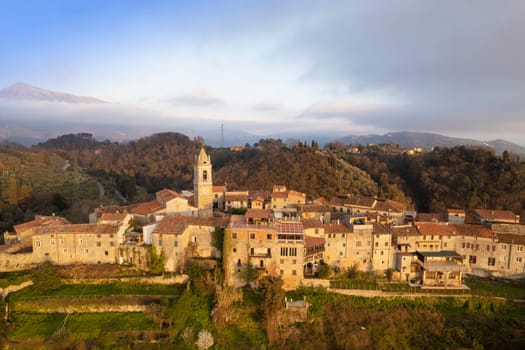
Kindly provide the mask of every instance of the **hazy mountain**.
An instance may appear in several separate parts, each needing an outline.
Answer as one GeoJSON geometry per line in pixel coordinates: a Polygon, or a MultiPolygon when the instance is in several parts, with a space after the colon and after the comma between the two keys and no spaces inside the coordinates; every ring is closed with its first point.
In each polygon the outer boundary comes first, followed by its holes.
{"type": "Polygon", "coordinates": [[[493,148],[496,153],[499,154],[506,150],[510,152],[524,156],[525,154],[525,147],[503,140],[483,141],[472,139],[451,137],[438,134],[418,132],[413,132],[403,131],[401,132],[392,132],[381,135],[367,135],[363,136],[349,135],[336,140],[346,144],[384,144],[388,143],[397,144],[401,147],[408,147],[406,148],[419,147],[429,150],[435,147],[452,147],[460,145],[467,145],[493,148]]]}
{"type": "Polygon", "coordinates": [[[30,100],[49,101],[71,103],[75,104],[84,103],[90,104],[97,103],[104,103],[106,102],[93,97],[79,96],[67,93],[57,92],[44,89],[20,82],[4,89],[0,90],[0,98],[15,100],[30,100]]]}

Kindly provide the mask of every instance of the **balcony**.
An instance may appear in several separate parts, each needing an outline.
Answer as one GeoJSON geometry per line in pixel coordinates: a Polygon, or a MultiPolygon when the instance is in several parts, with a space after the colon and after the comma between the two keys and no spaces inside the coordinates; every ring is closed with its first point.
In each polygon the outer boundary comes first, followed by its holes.
{"type": "Polygon", "coordinates": [[[417,260],[417,264],[427,271],[432,272],[437,272],[452,271],[461,272],[465,270],[465,267],[457,261],[428,261],[424,262],[420,260],[417,260]]]}

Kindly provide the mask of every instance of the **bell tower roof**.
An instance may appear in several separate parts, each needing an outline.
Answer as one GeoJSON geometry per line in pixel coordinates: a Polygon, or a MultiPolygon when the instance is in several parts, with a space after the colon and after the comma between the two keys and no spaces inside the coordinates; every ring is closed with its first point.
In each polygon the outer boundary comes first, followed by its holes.
{"type": "Polygon", "coordinates": [[[201,148],[199,155],[197,157],[197,165],[210,165],[211,163],[210,156],[207,154],[203,145],[201,148]]]}

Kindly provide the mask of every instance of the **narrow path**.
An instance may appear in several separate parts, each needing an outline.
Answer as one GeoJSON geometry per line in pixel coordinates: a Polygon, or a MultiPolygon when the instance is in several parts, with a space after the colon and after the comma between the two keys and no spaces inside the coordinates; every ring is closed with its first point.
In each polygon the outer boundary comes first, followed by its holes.
{"type": "Polygon", "coordinates": [[[101,183],[97,180],[95,180],[98,188],[99,190],[99,200],[102,200],[104,196],[105,192],[103,187],[101,183]]]}

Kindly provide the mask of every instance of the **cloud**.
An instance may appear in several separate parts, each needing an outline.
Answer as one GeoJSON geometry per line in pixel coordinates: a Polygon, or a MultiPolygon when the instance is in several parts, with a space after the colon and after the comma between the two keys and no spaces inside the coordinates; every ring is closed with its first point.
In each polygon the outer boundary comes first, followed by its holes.
{"type": "Polygon", "coordinates": [[[174,97],[167,100],[170,104],[177,106],[207,107],[211,107],[225,104],[224,100],[217,97],[211,95],[208,91],[204,90],[197,90],[191,92],[174,97]]]}
{"type": "Polygon", "coordinates": [[[525,113],[525,101],[522,94],[525,89],[525,36],[521,35],[525,30],[525,2],[464,1],[408,1],[400,2],[385,1],[381,2],[343,2],[326,8],[315,2],[307,13],[296,14],[306,18],[314,11],[319,11],[316,19],[299,22],[298,28],[284,46],[281,54],[292,60],[307,60],[309,68],[300,79],[305,83],[320,83],[346,87],[349,96],[356,94],[382,95],[401,102],[400,107],[388,110],[353,111],[351,107],[320,108],[319,112],[334,113],[352,113],[361,116],[356,122],[375,123],[377,127],[401,129],[418,128],[427,130],[456,131],[461,128],[467,131],[473,129],[487,133],[504,125],[519,125],[521,132],[525,133],[525,123],[519,123],[525,113]]]}
{"type": "Polygon", "coordinates": [[[277,102],[266,101],[262,101],[262,102],[257,103],[252,106],[252,109],[259,112],[272,112],[279,111],[284,109],[284,107],[281,103],[277,102]]]}

